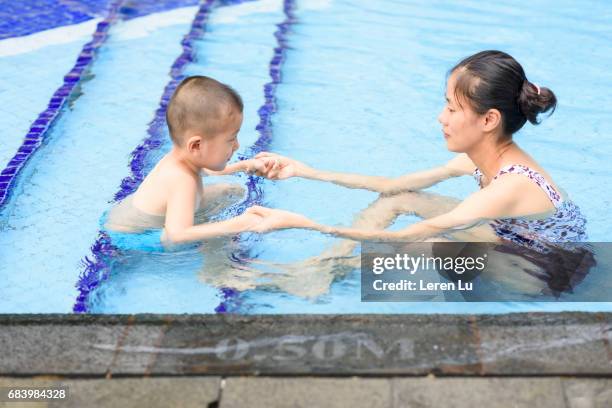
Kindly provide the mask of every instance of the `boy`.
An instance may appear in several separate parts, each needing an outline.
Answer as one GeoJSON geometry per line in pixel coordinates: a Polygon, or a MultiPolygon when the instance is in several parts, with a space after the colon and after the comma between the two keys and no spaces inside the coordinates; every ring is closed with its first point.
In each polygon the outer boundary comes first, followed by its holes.
{"type": "Polygon", "coordinates": [[[261,221],[261,216],[247,212],[229,220],[213,223],[194,225],[194,213],[219,202],[239,199],[243,192],[241,186],[215,185],[204,187],[201,178],[202,173],[218,175],[230,174],[241,171],[265,173],[268,161],[259,159],[244,160],[227,167],[227,163],[239,146],[237,138],[243,119],[243,104],[240,96],[232,88],[213,79],[203,76],[191,76],[182,81],[175,91],[167,107],[166,118],[173,145],[172,150],[161,159],[143,181],[135,193],[127,197],[111,209],[106,225],[108,229],[126,232],[137,232],[152,228],[163,228],[162,241],[177,243],[199,240],[250,231],[261,221]]]}

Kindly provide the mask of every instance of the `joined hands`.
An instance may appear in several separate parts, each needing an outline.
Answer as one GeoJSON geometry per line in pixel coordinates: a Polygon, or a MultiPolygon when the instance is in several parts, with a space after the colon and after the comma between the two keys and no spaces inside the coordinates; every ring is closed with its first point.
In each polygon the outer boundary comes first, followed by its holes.
{"type": "MultiPolygon", "coordinates": [[[[246,230],[261,233],[275,230],[293,228],[315,229],[318,225],[313,221],[302,215],[288,211],[268,208],[260,206],[251,206],[242,216],[246,218],[247,225],[246,230]]],[[[245,171],[249,174],[253,174],[273,180],[280,180],[307,175],[313,169],[300,162],[287,157],[272,153],[266,152],[261,152],[252,159],[246,160],[244,164],[245,171]]]]}
{"type": "Polygon", "coordinates": [[[314,170],[306,165],[298,161],[278,154],[267,152],[261,152],[252,159],[245,161],[246,169],[246,173],[253,174],[273,180],[281,180],[293,177],[304,177],[314,170]]]}

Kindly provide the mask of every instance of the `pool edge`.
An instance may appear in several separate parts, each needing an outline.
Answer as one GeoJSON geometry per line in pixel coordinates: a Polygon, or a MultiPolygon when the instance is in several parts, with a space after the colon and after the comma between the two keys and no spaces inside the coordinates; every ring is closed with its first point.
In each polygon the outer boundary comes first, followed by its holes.
{"type": "Polygon", "coordinates": [[[439,376],[581,376],[612,377],[612,352],[610,346],[610,333],[612,329],[612,313],[565,312],[559,313],[538,312],[501,315],[267,315],[147,315],[0,314],[0,343],[5,352],[0,364],[0,376],[26,376],[49,375],[97,377],[123,376],[256,375],[279,376],[409,376],[433,374],[439,376]]]}

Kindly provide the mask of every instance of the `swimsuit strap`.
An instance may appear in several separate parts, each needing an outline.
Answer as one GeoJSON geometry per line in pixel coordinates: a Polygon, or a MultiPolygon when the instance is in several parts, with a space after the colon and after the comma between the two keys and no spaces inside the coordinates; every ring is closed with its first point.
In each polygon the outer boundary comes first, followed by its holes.
{"type": "Polygon", "coordinates": [[[475,168],[474,173],[473,171],[473,176],[480,187],[482,188],[482,180],[481,180],[483,175],[479,168],[475,168]]]}
{"type": "Polygon", "coordinates": [[[517,174],[524,175],[534,182],[545,192],[552,203],[556,207],[562,203],[562,200],[560,195],[550,183],[538,172],[526,166],[518,164],[513,164],[501,168],[493,180],[504,174],[517,174]]]}

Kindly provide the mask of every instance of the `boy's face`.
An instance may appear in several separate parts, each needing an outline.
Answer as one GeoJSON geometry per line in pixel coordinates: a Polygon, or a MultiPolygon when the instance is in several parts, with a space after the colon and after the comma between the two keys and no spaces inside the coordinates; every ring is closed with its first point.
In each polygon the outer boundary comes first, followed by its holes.
{"type": "Polygon", "coordinates": [[[202,139],[199,149],[193,152],[195,156],[196,165],[201,168],[206,168],[215,171],[219,171],[223,170],[234,153],[239,147],[237,136],[242,124],[243,118],[243,114],[234,109],[232,113],[227,115],[216,134],[202,139]]]}

